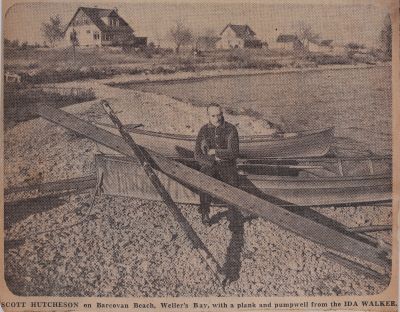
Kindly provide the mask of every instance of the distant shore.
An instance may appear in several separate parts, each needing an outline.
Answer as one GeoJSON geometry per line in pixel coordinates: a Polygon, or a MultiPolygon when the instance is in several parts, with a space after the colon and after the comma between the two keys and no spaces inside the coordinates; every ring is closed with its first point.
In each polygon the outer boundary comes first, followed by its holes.
{"type": "Polygon", "coordinates": [[[131,75],[124,74],[107,79],[102,80],[104,84],[114,87],[125,87],[132,84],[136,84],[165,83],[171,83],[185,81],[197,81],[215,78],[221,78],[241,76],[250,76],[274,74],[305,72],[320,71],[331,70],[362,69],[378,67],[385,67],[392,65],[389,63],[381,63],[374,65],[363,64],[353,65],[321,65],[317,67],[287,68],[265,70],[247,69],[239,69],[229,70],[225,69],[215,70],[207,70],[196,72],[178,72],[171,74],[153,74],[131,75]]]}

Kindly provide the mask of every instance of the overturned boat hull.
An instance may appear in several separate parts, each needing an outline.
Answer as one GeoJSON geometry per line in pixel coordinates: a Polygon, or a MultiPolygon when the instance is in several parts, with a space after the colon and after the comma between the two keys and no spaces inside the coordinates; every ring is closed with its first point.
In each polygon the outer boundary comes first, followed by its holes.
{"type": "MultiPolygon", "coordinates": [[[[289,207],[298,206],[341,206],[374,203],[390,202],[392,197],[392,180],[390,174],[380,174],[360,176],[329,176],[325,177],[307,176],[276,176],[241,173],[240,178],[240,187],[244,190],[281,206],[289,207]]],[[[103,173],[103,193],[109,195],[115,195],[132,197],[151,200],[162,200],[148,179],[140,165],[134,161],[120,156],[96,155],[95,161],[97,170],[103,173]]],[[[199,204],[199,197],[198,192],[181,184],[158,171],[157,174],[172,197],[177,203],[199,204]]]]}

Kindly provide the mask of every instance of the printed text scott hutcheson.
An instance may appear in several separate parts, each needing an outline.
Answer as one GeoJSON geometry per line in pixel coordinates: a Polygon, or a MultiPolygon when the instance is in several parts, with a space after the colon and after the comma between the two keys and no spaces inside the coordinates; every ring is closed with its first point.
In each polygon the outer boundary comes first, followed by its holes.
{"type": "Polygon", "coordinates": [[[19,307],[26,308],[24,307],[39,308],[78,308],[80,303],[76,302],[60,302],[54,301],[44,302],[46,301],[40,302],[35,302],[37,301],[31,302],[24,302],[20,301],[22,302],[1,302],[0,305],[2,308],[6,307],[10,308],[19,307]]]}

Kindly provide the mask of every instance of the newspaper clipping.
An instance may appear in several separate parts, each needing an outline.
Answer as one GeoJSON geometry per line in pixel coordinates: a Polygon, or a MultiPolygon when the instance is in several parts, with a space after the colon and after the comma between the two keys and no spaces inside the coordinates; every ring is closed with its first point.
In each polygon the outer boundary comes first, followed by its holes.
{"type": "Polygon", "coordinates": [[[284,0],[246,1],[242,0],[54,1],[8,1],[2,2],[2,82],[2,208],[0,227],[0,310],[11,311],[324,311],[329,310],[398,311],[398,297],[399,117],[399,0],[284,0]]]}

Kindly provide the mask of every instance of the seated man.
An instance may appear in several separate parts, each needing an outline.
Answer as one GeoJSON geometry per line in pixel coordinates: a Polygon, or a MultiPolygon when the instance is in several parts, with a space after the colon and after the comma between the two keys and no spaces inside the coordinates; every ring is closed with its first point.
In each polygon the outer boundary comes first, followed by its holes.
{"type": "MultiPolygon", "coordinates": [[[[201,128],[197,137],[195,148],[195,159],[201,166],[201,172],[225,182],[233,186],[237,187],[239,183],[239,178],[236,166],[236,162],[239,152],[239,140],[237,130],[235,126],[225,121],[221,107],[216,104],[211,104],[207,109],[209,123],[205,125],[201,128]]],[[[200,193],[200,210],[203,224],[209,225],[210,221],[209,215],[211,199],[209,195],[205,193],[200,193]]],[[[237,210],[232,208],[231,213],[233,222],[230,225],[234,227],[234,223],[240,219],[241,215],[237,210]]]]}

